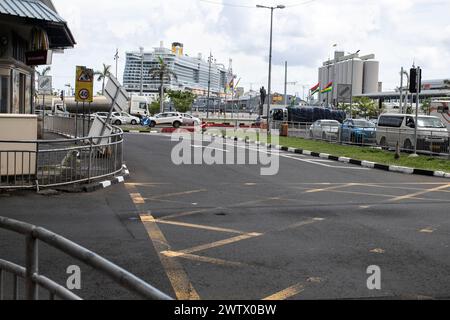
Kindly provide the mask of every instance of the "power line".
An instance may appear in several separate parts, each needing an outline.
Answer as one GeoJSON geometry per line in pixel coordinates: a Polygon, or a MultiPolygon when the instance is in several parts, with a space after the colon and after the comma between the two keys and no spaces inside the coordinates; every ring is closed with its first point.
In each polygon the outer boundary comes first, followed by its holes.
{"type": "MultiPolygon", "coordinates": [[[[210,0],[198,0],[201,2],[217,5],[228,7],[245,8],[252,9],[256,9],[256,6],[244,5],[237,4],[224,2],[224,3],[219,2],[210,0]]],[[[306,1],[298,2],[287,5],[286,6],[287,8],[300,6],[303,5],[305,5],[316,1],[318,0],[308,0],[306,1]]]]}

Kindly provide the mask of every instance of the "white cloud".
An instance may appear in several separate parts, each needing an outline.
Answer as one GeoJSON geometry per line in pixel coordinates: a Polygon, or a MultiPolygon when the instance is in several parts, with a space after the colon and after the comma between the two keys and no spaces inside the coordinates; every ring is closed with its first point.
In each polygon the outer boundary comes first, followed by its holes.
{"type": "MultiPolygon", "coordinates": [[[[113,58],[116,48],[120,49],[122,59],[125,51],[137,50],[141,45],[148,49],[159,45],[159,40],[164,40],[167,46],[172,41],[184,42],[186,54],[195,55],[201,51],[205,57],[211,51],[221,63],[228,64],[229,57],[233,59],[234,70],[238,73],[247,89],[252,82],[254,88],[266,83],[268,68],[268,52],[269,10],[223,6],[195,0],[140,0],[116,1],[100,0],[96,1],[80,0],[73,2],[65,0],[53,0],[59,12],[66,19],[78,43],[76,48],[54,58],[53,72],[56,86],[62,88],[65,83],[72,81],[75,65],[80,64],[100,68],[103,62],[113,64],[113,58]]],[[[446,0],[317,0],[311,3],[274,11],[274,88],[280,92],[283,88],[284,71],[283,62],[288,59],[290,81],[298,81],[298,86],[289,88],[290,92],[302,92],[301,84],[310,85],[317,83],[317,67],[332,54],[332,44],[338,43],[341,50],[354,51],[360,49],[362,53],[375,53],[381,62],[381,77],[385,88],[394,88],[399,80],[398,72],[401,66],[409,67],[414,60],[423,67],[425,78],[450,77],[448,61],[450,57],[450,24],[448,20],[450,1],[446,0]]],[[[258,3],[272,5],[284,1],[224,0],[223,2],[254,7],[258,3]]],[[[286,0],[286,4],[299,3],[302,1],[286,0]]],[[[118,69],[123,70],[124,64],[123,58],[118,69]]]]}

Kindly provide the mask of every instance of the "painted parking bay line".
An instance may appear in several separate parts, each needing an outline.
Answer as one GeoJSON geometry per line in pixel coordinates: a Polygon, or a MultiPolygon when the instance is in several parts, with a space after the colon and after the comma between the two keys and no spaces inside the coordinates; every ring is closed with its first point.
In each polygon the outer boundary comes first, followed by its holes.
{"type": "Polygon", "coordinates": [[[304,285],[300,284],[297,284],[293,286],[276,293],[265,298],[262,300],[269,301],[276,301],[285,300],[295,296],[303,292],[305,289],[304,285]]]}

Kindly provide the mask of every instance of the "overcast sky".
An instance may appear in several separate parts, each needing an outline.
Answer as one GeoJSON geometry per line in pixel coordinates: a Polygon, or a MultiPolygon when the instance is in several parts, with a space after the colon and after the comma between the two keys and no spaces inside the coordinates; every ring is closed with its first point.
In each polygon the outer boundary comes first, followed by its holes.
{"type": "Polygon", "coordinates": [[[233,58],[233,68],[245,89],[258,89],[262,84],[267,87],[270,11],[255,8],[256,4],[272,5],[285,4],[288,8],[274,11],[274,57],[273,82],[274,90],[282,92],[284,80],[284,60],[289,62],[289,80],[298,84],[288,86],[289,93],[303,93],[303,85],[310,87],[317,83],[318,66],[333,54],[332,44],[338,44],[338,49],[349,52],[360,50],[362,54],[374,53],[381,64],[380,77],[386,91],[399,85],[400,66],[410,67],[414,61],[423,68],[424,79],[450,78],[450,0],[328,0],[304,1],[290,0],[281,1],[265,0],[140,0],[79,0],[75,1],[53,0],[58,12],[68,23],[78,43],[75,48],[54,56],[52,70],[55,88],[62,89],[66,83],[74,83],[75,66],[80,64],[100,70],[103,62],[114,66],[113,56],[117,47],[120,53],[119,76],[121,81],[125,62],[125,52],[135,50],[142,46],[150,50],[163,40],[167,48],[173,42],[182,42],[188,55],[195,56],[201,52],[206,57],[211,50],[217,61],[228,65],[228,60],[233,58]]]}

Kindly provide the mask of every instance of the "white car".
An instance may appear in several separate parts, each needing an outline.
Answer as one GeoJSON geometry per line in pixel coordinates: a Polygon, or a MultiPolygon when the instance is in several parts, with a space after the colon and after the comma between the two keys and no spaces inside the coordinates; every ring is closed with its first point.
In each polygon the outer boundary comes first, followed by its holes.
{"type": "Polygon", "coordinates": [[[339,130],[340,123],[338,121],[332,120],[317,120],[310,128],[310,137],[312,138],[316,138],[326,140],[333,139],[337,139],[339,130]]]}
{"type": "Polygon", "coordinates": [[[194,116],[184,113],[181,114],[181,115],[183,118],[183,125],[190,126],[198,126],[202,124],[202,121],[198,117],[194,117],[194,116]]]}
{"type": "MultiPolygon", "coordinates": [[[[126,123],[126,119],[119,114],[119,115],[115,115],[114,112],[111,116],[110,123],[116,125],[121,125],[126,123]]],[[[96,117],[98,117],[103,120],[106,120],[109,114],[108,112],[99,112],[92,114],[91,117],[93,119],[96,117]]]]}
{"type": "Polygon", "coordinates": [[[174,128],[178,128],[184,124],[184,119],[181,113],[175,112],[165,112],[167,113],[163,113],[155,115],[152,119],[150,126],[153,127],[157,125],[170,125],[174,127],[174,128]]]}
{"type": "Polygon", "coordinates": [[[126,112],[114,112],[113,114],[115,121],[111,122],[117,125],[127,124],[136,125],[140,123],[140,119],[137,117],[133,116],[126,112]]]}

